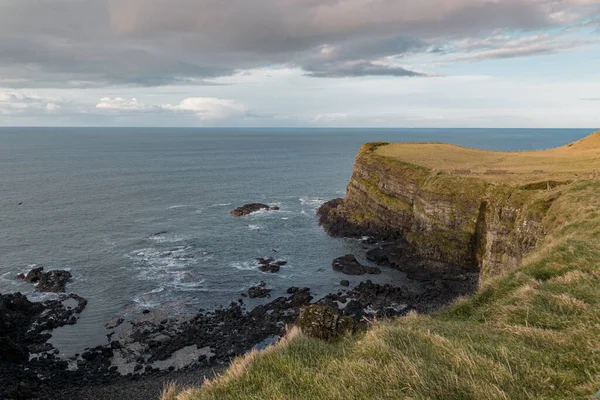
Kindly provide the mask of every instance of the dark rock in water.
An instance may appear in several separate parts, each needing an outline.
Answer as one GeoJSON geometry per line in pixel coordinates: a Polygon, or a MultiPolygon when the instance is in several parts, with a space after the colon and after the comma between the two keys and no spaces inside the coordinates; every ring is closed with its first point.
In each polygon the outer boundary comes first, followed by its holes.
{"type": "Polygon", "coordinates": [[[44,267],[38,267],[33,269],[26,274],[19,274],[18,278],[22,279],[30,283],[37,283],[37,290],[43,292],[47,292],[62,293],[66,291],[66,285],[70,280],[72,276],[69,271],[59,270],[54,270],[43,273],[44,267]]]}
{"type": "Polygon", "coordinates": [[[260,257],[262,258],[257,258],[257,260],[260,264],[259,269],[264,272],[268,272],[275,273],[279,271],[281,266],[287,265],[287,261],[283,260],[279,260],[275,261],[275,259],[271,257],[265,258],[260,257]]]}
{"type": "Polygon", "coordinates": [[[0,295],[0,398],[26,399],[31,398],[53,398],[47,395],[48,385],[55,385],[54,377],[60,381],[65,373],[66,362],[59,360],[55,355],[56,351],[50,344],[45,343],[51,335],[45,331],[69,324],[84,307],[87,302],[81,297],[74,295],[61,295],[58,300],[50,300],[42,303],[36,302],[30,302],[22,293],[0,295]],[[33,357],[29,357],[33,353],[40,353],[33,357]],[[74,300],[76,305],[69,306],[74,300]]]}
{"type": "Polygon", "coordinates": [[[117,327],[123,323],[125,321],[123,317],[118,317],[114,318],[105,324],[105,329],[113,329],[117,327]]]}
{"type": "Polygon", "coordinates": [[[293,294],[299,291],[301,289],[297,287],[289,287],[286,292],[286,293],[291,294],[293,294]]]}
{"type": "Polygon", "coordinates": [[[366,252],[366,256],[367,260],[380,264],[382,264],[388,262],[388,251],[387,251],[382,247],[377,247],[366,252]]]}
{"type": "Polygon", "coordinates": [[[279,207],[270,207],[269,205],[261,203],[250,203],[237,208],[231,211],[231,214],[238,216],[244,216],[257,211],[264,210],[274,211],[279,210],[279,207]]]}
{"type": "Polygon", "coordinates": [[[349,254],[342,257],[335,259],[332,264],[334,270],[341,272],[348,275],[380,274],[381,270],[376,267],[370,267],[361,265],[356,259],[354,255],[349,254]]]}
{"type": "Polygon", "coordinates": [[[249,288],[248,291],[248,297],[251,298],[263,298],[268,296],[271,289],[267,289],[266,286],[266,282],[262,281],[257,285],[249,288]]]}
{"type": "Polygon", "coordinates": [[[344,287],[348,287],[350,284],[351,283],[347,280],[342,280],[340,283],[340,285],[344,287]]]}
{"type": "Polygon", "coordinates": [[[259,264],[264,265],[272,263],[274,260],[274,258],[270,257],[265,258],[261,257],[256,259],[259,263],[259,264]]]}
{"type": "Polygon", "coordinates": [[[30,283],[37,283],[40,279],[42,275],[44,267],[38,267],[31,270],[26,274],[20,273],[18,276],[18,278],[30,283]]]}
{"type": "Polygon", "coordinates": [[[280,266],[276,264],[266,264],[268,265],[263,265],[259,266],[259,269],[263,272],[269,272],[274,273],[279,272],[280,268],[280,266]]]}
{"type": "Polygon", "coordinates": [[[324,340],[328,340],[336,338],[344,334],[354,330],[356,323],[349,317],[344,317],[339,315],[337,310],[331,307],[319,305],[311,305],[303,307],[298,318],[295,323],[307,336],[324,340]]]}
{"type": "Polygon", "coordinates": [[[66,285],[70,280],[72,276],[69,271],[59,270],[55,270],[42,274],[42,275],[37,286],[37,291],[47,292],[62,293],[66,291],[66,285]]]}

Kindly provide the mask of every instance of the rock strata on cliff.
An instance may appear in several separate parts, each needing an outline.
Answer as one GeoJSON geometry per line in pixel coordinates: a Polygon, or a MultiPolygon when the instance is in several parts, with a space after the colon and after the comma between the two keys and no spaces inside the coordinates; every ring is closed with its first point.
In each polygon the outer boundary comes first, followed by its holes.
{"type": "Polygon", "coordinates": [[[345,237],[371,236],[390,241],[397,240],[396,248],[371,254],[372,260],[384,264],[391,251],[398,262],[404,254],[405,261],[424,259],[466,269],[478,268],[484,275],[494,275],[505,269],[514,269],[544,234],[542,219],[553,200],[548,190],[542,191],[492,182],[472,176],[462,176],[409,163],[379,154],[378,149],[386,147],[387,143],[370,143],[362,146],[357,157],[345,199],[336,199],[324,204],[317,212],[320,223],[330,235],[345,237]]]}

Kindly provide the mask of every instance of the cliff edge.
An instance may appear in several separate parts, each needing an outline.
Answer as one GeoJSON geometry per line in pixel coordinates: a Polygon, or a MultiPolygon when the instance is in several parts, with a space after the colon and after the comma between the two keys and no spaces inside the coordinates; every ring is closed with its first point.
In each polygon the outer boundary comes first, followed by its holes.
{"type": "Polygon", "coordinates": [[[581,140],[555,149],[523,152],[497,152],[437,143],[371,143],[363,145],[358,153],[345,199],[337,199],[327,203],[318,210],[321,225],[333,236],[357,237],[366,235],[386,239],[404,239],[419,257],[461,268],[478,268],[483,279],[517,267],[525,255],[533,249],[546,233],[543,222],[546,213],[559,194],[557,188],[575,181],[595,179],[600,168],[600,131],[581,140]]]}

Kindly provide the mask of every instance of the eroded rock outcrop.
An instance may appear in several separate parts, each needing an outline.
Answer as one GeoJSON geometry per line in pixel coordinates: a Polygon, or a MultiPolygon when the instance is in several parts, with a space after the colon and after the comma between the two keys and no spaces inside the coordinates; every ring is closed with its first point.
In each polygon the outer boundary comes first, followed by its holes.
{"type": "Polygon", "coordinates": [[[280,209],[277,205],[272,207],[266,204],[258,203],[249,203],[251,204],[246,204],[231,211],[231,215],[232,214],[236,216],[244,216],[249,214],[255,212],[262,210],[272,211],[276,211],[280,209]]]}
{"type": "Polygon", "coordinates": [[[44,273],[44,267],[38,267],[31,270],[26,274],[19,274],[18,278],[30,283],[34,283],[37,284],[36,289],[41,292],[45,292],[62,293],[66,291],[66,284],[72,279],[72,275],[69,271],[63,270],[52,270],[44,273]]]}
{"type": "MultiPolygon", "coordinates": [[[[350,237],[371,236],[391,241],[400,240],[407,248],[402,250],[411,257],[437,261],[461,268],[478,268],[484,276],[495,275],[503,270],[515,268],[545,233],[541,222],[553,199],[548,193],[493,183],[471,176],[461,176],[447,172],[438,171],[379,155],[376,150],[387,143],[370,143],[362,146],[357,157],[345,199],[336,199],[324,204],[317,212],[320,223],[330,235],[350,237]]],[[[382,253],[379,257],[388,257],[382,253]]]]}

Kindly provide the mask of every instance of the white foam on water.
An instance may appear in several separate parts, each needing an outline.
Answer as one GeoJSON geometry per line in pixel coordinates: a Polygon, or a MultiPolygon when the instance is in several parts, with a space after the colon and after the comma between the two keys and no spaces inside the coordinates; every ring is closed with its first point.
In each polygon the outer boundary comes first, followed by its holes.
{"type": "Polygon", "coordinates": [[[257,270],[257,269],[259,265],[258,261],[254,261],[250,262],[246,261],[239,262],[238,261],[230,263],[230,267],[232,267],[239,270],[257,270]]]}
{"type": "Polygon", "coordinates": [[[312,205],[319,206],[325,203],[325,200],[319,198],[311,197],[303,197],[299,199],[299,200],[302,205],[312,205]]]}
{"type": "MultiPolygon", "coordinates": [[[[206,261],[214,256],[206,251],[196,250],[189,246],[177,246],[169,250],[162,250],[154,248],[139,249],[127,256],[134,261],[138,279],[148,281],[158,282],[161,288],[156,292],[151,292],[148,294],[157,294],[164,290],[173,291],[195,291],[206,290],[204,279],[192,269],[199,262],[206,261]]],[[[149,307],[154,305],[154,301],[146,302],[144,303],[149,307]]]]}
{"type": "Polygon", "coordinates": [[[174,243],[184,241],[189,239],[190,238],[186,236],[169,233],[160,233],[162,234],[158,234],[150,236],[149,239],[150,240],[157,243],[174,243]]]}
{"type": "Polygon", "coordinates": [[[27,294],[26,296],[29,301],[34,302],[41,302],[49,300],[59,300],[61,296],[61,295],[57,293],[45,292],[33,292],[35,293],[27,294]]]}
{"type": "Polygon", "coordinates": [[[262,229],[261,228],[259,225],[248,225],[248,227],[250,230],[254,230],[258,231],[262,229]]]}
{"type": "MultiPolygon", "coordinates": [[[[0,281],[9,283],[12,285],[18,285],[20,281],[16,278],[18,274],[11,271],[8,271],[0,276],[0,281]]],[[[22,272],[25,273],[27,272],[22,272]]]]}
{"type": "Polygon", "coordinates": [[[210,207],[220,207],[229,206],[233,204],[231,203],[217,203],[219,204],[214,204],[210,207]]]}
{"type": "Polygon", "coordinates": [[[280,219],[285,220],[289,220],[289,217],[283,217],[280,219]]]}
{"type": "Polygon", "coordinates": [[[186,208],[196,208],[195,206],[191,205],[174,205],[167,207],[167,209],[171,209],[186,208]]]}

